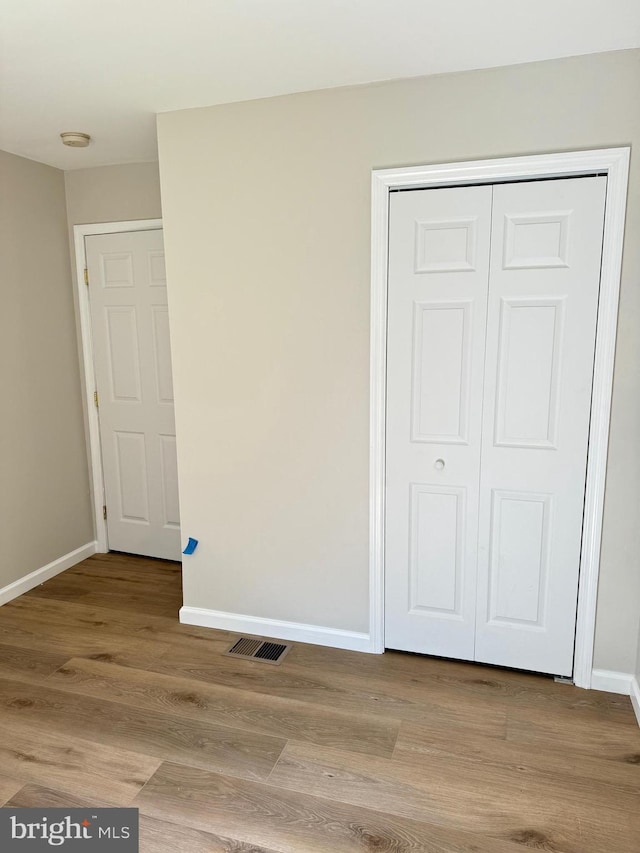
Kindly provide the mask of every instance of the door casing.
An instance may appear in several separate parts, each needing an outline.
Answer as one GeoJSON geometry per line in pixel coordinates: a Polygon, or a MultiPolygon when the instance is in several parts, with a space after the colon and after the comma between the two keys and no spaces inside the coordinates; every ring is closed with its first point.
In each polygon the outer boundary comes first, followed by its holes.
{"type": "Polygon", "coordinates": [[[600,291],[597,322],[594,373],[591,403],[591,424],[587,458],[587,471],[579,582],[573,679],[577,687],[591,688],[595,621],[611,401],[630,151],[626,147],[421,166],[372,171],[371,270],[370,417],[370,652],[384,653],[384,559],[386,415],[386,362],[388,266],[389,194],[394,190],[467,185],[590,175],[607,175],[600,291]]]}
{"type": "Polygon", "coordinates": [[[116,233],[162,229],[163,225],[162,219],[141,220],[75,225],[73,229],[74,239],[76,279],[78,302],[78,312],[81,342],[81,354],[84,379],[84,408],[88,431],[88,448],[91,477],[92,500],[96,534],[96,551],[101,554],[109,551],[106,521],[103,515],[105,489],[100,444],[100,433],[98,411],[94,401],[94,393],[97,387],[94,367],[90,309],[88,288],[85,283],[85,271],[87,267],[85,237],[89,236],[116,233]]]}

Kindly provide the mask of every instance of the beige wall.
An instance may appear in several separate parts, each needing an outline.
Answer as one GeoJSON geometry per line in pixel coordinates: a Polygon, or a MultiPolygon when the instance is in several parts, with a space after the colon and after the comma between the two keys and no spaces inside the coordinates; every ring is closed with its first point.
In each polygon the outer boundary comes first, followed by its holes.
{"type": "Polygon", "coordinates": [[[2,310],[0,314],[0,385],[3,391],[2,424],[0,431],[0,516],[4,520],[0,542],[0,588],[89,542],[94,538],[90,509],[89,482],[85,455],[78,361],[68,247],[63,173],[56,169],[0,151],[0,286],[2,290],[2,310]]]}
{"type": "Polygon", "coordinates": [[[99,167],[65,172],[68,217],[70,226],[77,224],[156,218],[161,217],[160,189],[157,163],[140,163],[123,165],[99,167]]]}
{"type": "MultiPolygon", "coordinates": [[[[192,606],[361,631],[368,631],[369,177],[374,168],[630,144],[640,141],[640,52],[632,51],[312,93],[159,115],[159,140],[175,381],[183,533],[200,539],[198,551],[185,565],[185,604],[192,606]]],[[[639,280],[640,169],[634,156],[625,251],[597,626],[596,667],[634,672],[640,604],[640,554],[638,437],[640,433],[640,295],[639,280]]]]}

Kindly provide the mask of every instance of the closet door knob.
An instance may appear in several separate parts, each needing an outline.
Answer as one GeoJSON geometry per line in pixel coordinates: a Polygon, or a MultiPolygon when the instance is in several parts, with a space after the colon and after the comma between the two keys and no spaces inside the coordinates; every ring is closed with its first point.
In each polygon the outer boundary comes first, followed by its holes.
{"type": "Polygon", "coordinates": [[[436,470],[440,470],[444,469],[445,465],[445,461],[440,458],[435,461],[434,466],[436,470]]]}

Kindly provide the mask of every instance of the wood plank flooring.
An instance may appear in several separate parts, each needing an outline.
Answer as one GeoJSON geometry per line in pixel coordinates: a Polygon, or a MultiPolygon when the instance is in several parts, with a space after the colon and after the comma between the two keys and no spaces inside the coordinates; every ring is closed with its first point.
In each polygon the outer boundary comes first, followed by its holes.
{"type": "Polygon", "coordinates": [[[373,656],[296,643],[280,668],[221,656],[232,635],[179,624],[181,567],[172,563],[112,554],[95,556],[0,609],[0,804],[18,807],[127,805],[139,808],[142,853],[361,853],[367,851],[446,853],[524,853],[527,849],[559,853],[638,853],[640,849],[640,733],[629,698],[573,688],[539,676],[397,653],[373,656]]]}

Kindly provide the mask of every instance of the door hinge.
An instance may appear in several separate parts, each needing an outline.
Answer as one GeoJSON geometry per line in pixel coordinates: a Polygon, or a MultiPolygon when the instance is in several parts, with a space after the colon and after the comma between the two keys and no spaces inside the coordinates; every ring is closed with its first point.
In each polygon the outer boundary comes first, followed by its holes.
{"type": "Polygon", "coordinates": [[[106,520],[107,518],[107,506],[105,505],[103,505],[103,519],[106,520]]]}
{"type": "Polygon", "coordinates": [[[95,391],[94,392],[94,402],[96,407],[99,407],[99,399],[97,390],[95,391]]]}
{"type": "Polygon", "coordinates": [[[89,286],[89,279],[88,270],[86,267],[84,270],[84,279],[85,285],[89,286]]]}

